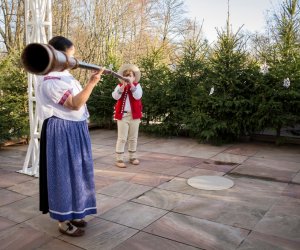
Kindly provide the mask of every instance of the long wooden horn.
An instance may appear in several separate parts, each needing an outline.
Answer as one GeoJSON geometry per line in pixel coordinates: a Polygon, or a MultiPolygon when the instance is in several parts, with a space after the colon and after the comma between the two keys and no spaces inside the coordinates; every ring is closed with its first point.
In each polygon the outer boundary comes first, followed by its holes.
{"type": "MultiPolygon", "coordinates": [[[[26,71],[33,74],[40,75],[45,75],[53,71],[62,71],[68,69],[73,69],[80,68],[92,70],[101,70],[103,67],[79,61],[76,58],[67,56],[66,54],[60,51],[56,50],[50,45],[46,44],[32,43],[26,46],[22,52],[21,56],[21,60],[24,67],[26,71]]],[[[110,74],[116,77],[125,81],[129,82],[128,79],[113,71],[105,69],[103,74],[110,74]]]]}

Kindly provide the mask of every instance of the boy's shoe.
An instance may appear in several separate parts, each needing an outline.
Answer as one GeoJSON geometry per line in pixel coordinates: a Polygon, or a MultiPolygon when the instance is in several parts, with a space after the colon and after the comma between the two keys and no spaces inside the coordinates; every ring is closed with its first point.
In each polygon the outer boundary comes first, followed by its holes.
{"type": "Polygon", "coordinates": [[[126,168],[126,166],[124,162],[125,161],[119,160],[117,161],[115,162],[117,163],[115,163],[117,167],[122,168],[126,168]]]}
{"type": "Polygon", "coordinates": [[[130,163],[134,165],[139,165],[139,163],[140,163],[138,159],[134,158],[133,158],[129,160],[130,163]]]}

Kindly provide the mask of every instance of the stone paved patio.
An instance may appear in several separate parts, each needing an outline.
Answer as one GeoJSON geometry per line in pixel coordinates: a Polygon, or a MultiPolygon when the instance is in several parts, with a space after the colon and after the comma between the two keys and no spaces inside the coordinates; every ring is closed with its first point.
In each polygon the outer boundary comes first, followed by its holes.
{"type": "Polygon", "coordinates": [[[300,145],[278,146],[265,143],[243,143],[219,146],[200,144],[191,139],[183,138],[166,139],[141,135],[139,141],[140,166],[129,166],[125,169],[120,169],[114,166],[114,147],[116,139],[116,131],[102,130],[91,130],[95,174],[98,214],[87,218],[89,222],[85,236],[76,239],[61,235],[58,231],[56,222],[38,211],[38,179],[33,177],[16,173],[23,165],[27,149],[27,145],[18,145],[1,148],[0,154],[0,249],[71,249],[114,249],[123,250],[146,249],[169,250],[182,249],[187,250],[202,249],[277,250],[281,249],[296,250],[300,249],[300,145]],[[199,190],[187,185],[187,178],[201,175],[211,175],[226,176],[234,181],[235,185],[230,189],[218,191],[209,191],[199,190]]]}

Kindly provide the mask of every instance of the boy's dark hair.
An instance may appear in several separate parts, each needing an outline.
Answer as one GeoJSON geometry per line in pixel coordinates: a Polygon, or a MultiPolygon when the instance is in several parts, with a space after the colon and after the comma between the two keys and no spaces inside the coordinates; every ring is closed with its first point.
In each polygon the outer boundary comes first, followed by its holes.
{"type": "Polygon", "coordinates": [[[62,36],[56,36],[52,38],[48,43],[56,49],[56,50],[66,52],[66,50],[72,47],[73,45],[73,43],[68,39],[62,36]]]}

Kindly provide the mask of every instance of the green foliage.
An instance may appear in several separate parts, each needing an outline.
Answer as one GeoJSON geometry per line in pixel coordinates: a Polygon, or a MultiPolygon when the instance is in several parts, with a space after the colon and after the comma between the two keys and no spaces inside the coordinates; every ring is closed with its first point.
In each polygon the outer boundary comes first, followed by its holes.
{"type": "MultiPolygon", "coordinates": [[[[282,142],[280,132],[283,127],[300,125],[300,17],[299,0],[284,0],[278,13],[274,13],[272,25],[268,25],[269,31],[263,35],[263,40],[258,40],[255,52],[258,61],[265,62],[269,65],[269,72],[260,75],[258,65],[245,50],[244,37],[238,33],[233,34],[229,27],[229,15],[227,22],[227,29],[219,33],[217,44],[213,47],[209,47],[207,43],[202,41],[196,27],[191,25],[188,32],[181,33],[185,38],[184,42],[179,44],[164,43],[162,48],[155,48],[156,42],[150,45],[142,46],[141,40],[137,39],[139,50],[131,51],[138,46],[134,42],[135,30],[132,34],[130,42],[126,44],[127,34],[119,45],[118,33],[113,39],[100,40],[92,40],[91,47],[97,50],[86,49],[83,45],[77,47],[84,52],[85,59],[100,60],[102,65],[106,63],[115,65],[114,72],[123,62],[123,57],[130,60],[140,59],[137,63],[142,73],[141,83],[143,90],[143,109],[142,130],[162,136],[186,135],[218,144],[236,140],[243,136],[266,129],[277,130],[278,142],[282,142]],[[289,85],[284,85],[284,81],[289,81],[289,85]],[[170,61],[175,64],[170,66],[170,61]],[[214,92],[210,93],[213,86],[214,92]]],[[[0,58],[0,143],[11,139],[29,136],[28,99],[26,74],[19,65],[20,53],[9,50],[9,55],[0,58]]],[[[91,117],[91,122],[103,128],[112,128],[116,125],[113,120],[113,115],[115,102],[111,94],[119,80],[108,75],[102,77],[102,82],[94,89],[88,102],[88,107],[91,117]]],[[[79,80],[86,80],[89,72],[83,70],[77,72],[79,80]]],[[[145,33],[141,33],[144,41],[151,39],[145,33]]],[[[123,31],[129,34],[130,28],[123,31]]],[[[99,30],[94,32],[96,37],[99,30]]]]}
{"type": "Polygon", "coordinates": [[[261,90],[257,96],[260,100],[257,113],[254,118],[258,121],[259,127],[260,129],[271,128],[277,130],[277,135],[279,138],[281,128],[288,126],[293,126],[300,123],[300,43],[299,45],[300,34],[299,30],[300,26],[300,10],[296,0],[286,0],[282,5],[279,13],[275,15],[275,25],[273,28],[275,39],[274,43],[270,45],[269,50],[273,52],[264,58],[270,67],[269,73],[261,77],[261,90]],[[289,86],[284,86],[284,81],[289,82],[289,86]]]}
{"type": "MultiPolygon", "coordinates": [[[[245,37],[239,34],[239,30],[234,35],[230,30],[228,21],[226,30],[218,33],[219,37],[216,45],[211,48],[199,38],[195,31],[190,38],[185,40],[180,51],[177,55],[176,68],[172,67],[167,63],[164,48],[152,50],[142,57],[138,63],[142,73],[141,83],[143,90],[143,123],[142,130],[163,136],[186,135],[197,138],[201,141],[209,141],[217,144],[237,140],[241,137],[270,128],[276,130],[279,137],[281,128],[300,124],[300,62],[299,7],[296,0],[286,0],[283,4],[279,14],[275,15],[275,23],[273,36],[268,38],[257,50],[258,55],[257,59],[268,64],[270,68],[268,73],[260,74],[258,64],[245,49],[245,37]],[[290,86],[283,86],[286,79],[290,80],[290,86]],[[210,93],[213,87],[214,93],[210,93]]],[[[113,106],[115,102],[111,96],[116,80],[105,76],[102,84],[95,89],[88,103],[92,119],[103,126],[112,127],[113,106]]]]}
{"type": "Polygon", "coordinates": [[[28,97],[27,88],[26,73],[22,70],[20,70],[20,64],[19,62],[20,54],[16,52],[15,53],[11,53],[0,60],[0,142],[15,138],[20,138],[25,136],[29,137],[28,105],[28,97]]]}
{"type": "Polygon", "coordinates": [[[168,100],[169,94],[167,90],[167,84],[169,83],[170,75],[170,70],[168,66],[164,63],[163,58],[163,50],[154,50],[146,56],[141,58],[138,64],[141,70],[142,75],[141,80],[141,84],[143,91],[142,104],[143,102],[143,118],[144,130],[150,131],[162,135],[168,132],[167,128],[161,123],[166,115],[168,111],[168,100]]]}
{"type": "MultiPolygon", "coordinates": [[[[111,129],[115,127],[115,123],[113,117],[115,101],[112,96],[112,93],[114,89],[119,82],[119,80],[111,75],[107,75],[103,74],[100,81],[94,89],[87,103],[88,108],[90,115],[90,123],[99,127],[111,129]]],[[[116,55],[115,55],[111,49],[108,50],[106,61],[102,65],[108,69],[117,72],[120,64],[120,58],[116,55]]],[[[90,72],[85,70],[77,72],[77,77],[83,84],[89,76],[90,72]]]]}
{"type": "Polygon", "coordinates": [[[236,34],[223,32],[219,34],[219,38],[218,43],[213,51],[209,61],[209,67],[207,71],[207,76],[201,85],[199,85],[192,98],[193,106],[193,110],[192,117],[188,125],[192,135],[198,138],[202,141],[210,141],[216,143],[231,141],[235,140],[244,135],[248,135],[254,128],[251,117],[255,111],[255,104],[252,99],[255,95],[255,83],[258,76],[258,71],[254,63],[249,62],[247,55],[243,48],[241,37],[236,34]],[[210,94],[212,88],[215,90],[210,94]]]}
{"type": "Polygon", "coordinates": [[[111,129],[114,125],[113,116],[115,101],[112,96],[113,91],[119,80],[111,76],[107,76],[103,75],[100,83],[94,89],[89,99],[87,104],[90,115],[90,119],[92,123],[94,123],[103,128],[107,128],[111,129]]]}
{"type": "Polygon", "coordinates": [[[288,69],[285,75],[287,78],[283,78],[283,75],[279,74],[280,70],[275,69],[278,67],[274,67],[276,68],[270,69],[270,73],[262,77],[262,82],[259,93],[256,97],[258,105],[257,112],[253,118],[257,121],[259,130],[263,130],[267,128],[271,128],[277,131],[277,135],[279,138],[281,128],[287,126],[293,126],[300,123],[300,79],[299,70],[297,70],[298,74],[288,74],[288,69]],[[289,78],[290,83],[290,87],[284,87],[284,79],[288,80],[286,79],[289,78]],[[291,77],[287,77],[288,75],[291,77]]]}
{"type": "Polygon", "coordinates": [[[177,65],[176,70],[172,74],[171,81],[169,85],[168,106],[168,114],[165,119],[164,122],[169,129],[175,135],[188,135],[187,123],[189,123],[192,118],[193,110],[192,97],[197,87],[206,77],[206,58],[207,48],[206,43],[203,43],[197,39],[189,39],[183,45],[183,54],[177,65]]]}

